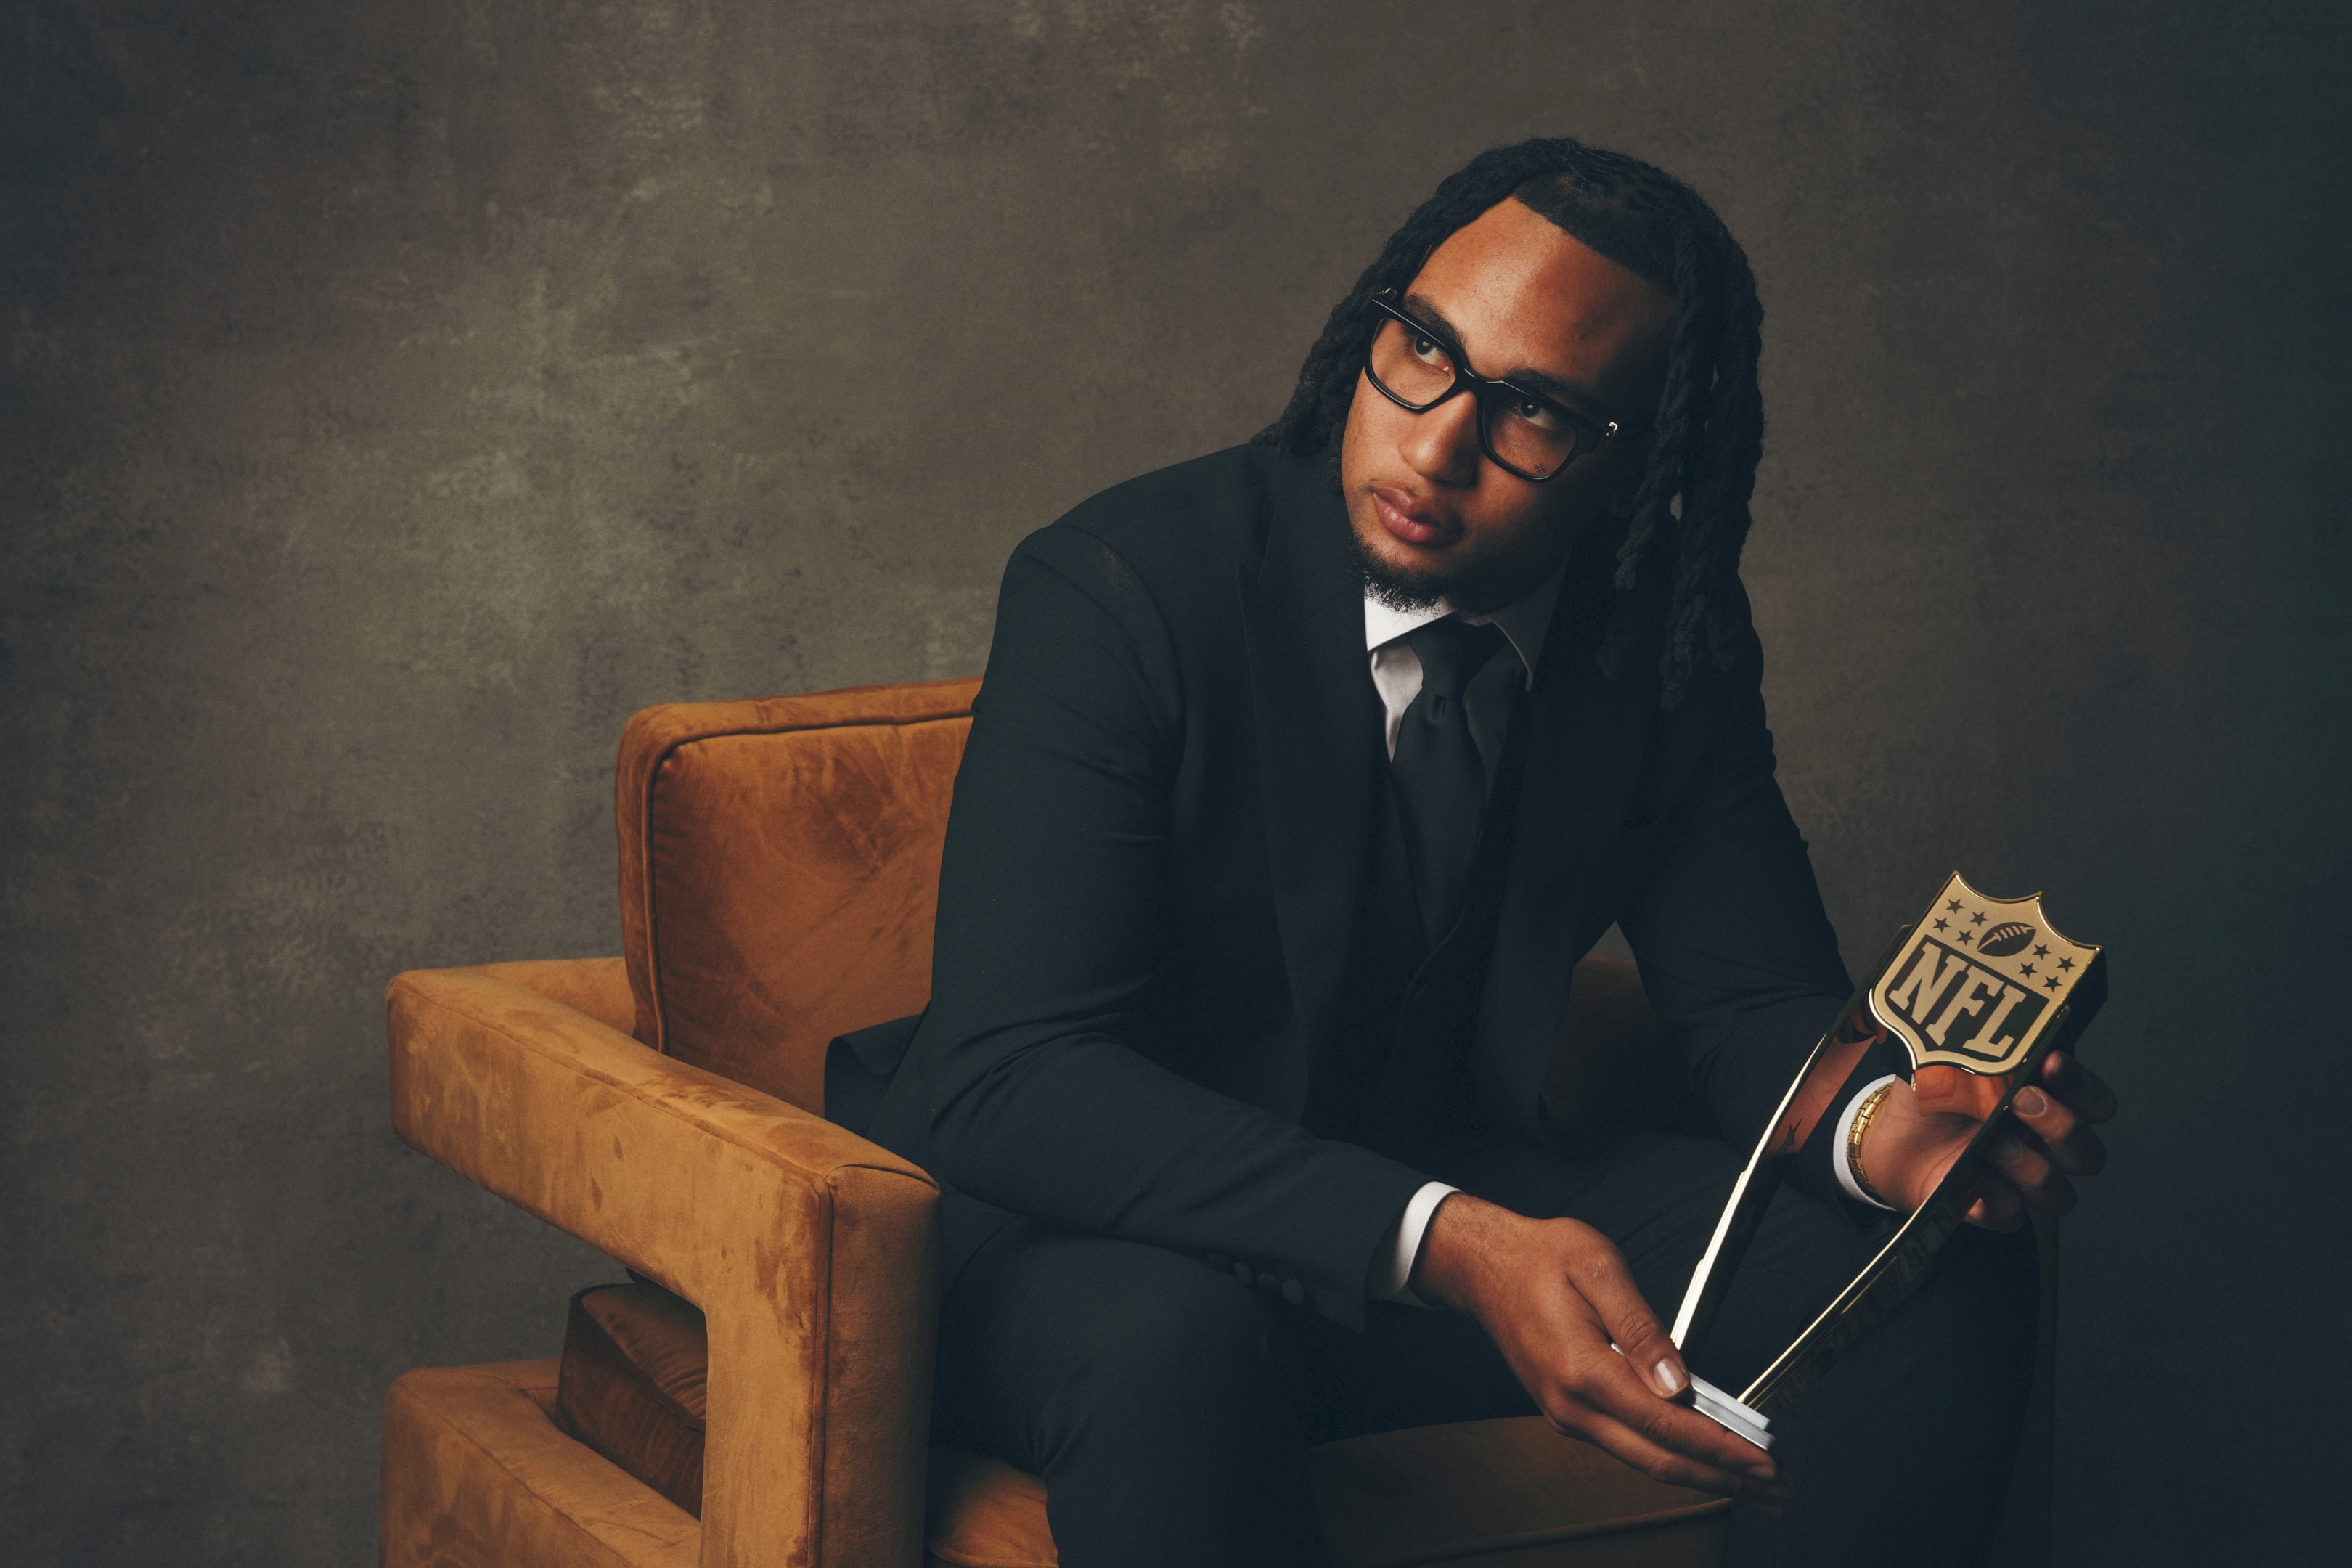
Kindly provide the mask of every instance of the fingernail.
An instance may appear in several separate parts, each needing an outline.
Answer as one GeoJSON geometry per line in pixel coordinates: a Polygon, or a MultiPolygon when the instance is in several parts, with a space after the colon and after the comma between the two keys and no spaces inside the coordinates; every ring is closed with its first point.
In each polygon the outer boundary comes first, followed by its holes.
{"type": "Polygon", "coordinates": [[[1687,1378],[1683,1370],[1670,1358],[1662,1358],[1655,1363],[1654,1373],[1657,1384],[1665,1397],[1672,1398],[1679,1394],[1687,1385],[1687,1378]]]}
{"type": "Polygon", "coordinates": [[[1998,1163],[2005,1166],[2014,1165],[2024,1157],[2026,1152],[2022,1145],[2011,1140],[2003,1139],[1997,1142],[1993,1151],[1993,1156],[1998,1163]]]}
{"type": "Polygon", "coordinates": [[[2020,1091],[2014,1101],[2016,1108],[2021,1114],[2030,1117],[2039,1117],[2048,1109],[2048,1100],[2039,1089],[2028,1087],[2020,1091]]]}

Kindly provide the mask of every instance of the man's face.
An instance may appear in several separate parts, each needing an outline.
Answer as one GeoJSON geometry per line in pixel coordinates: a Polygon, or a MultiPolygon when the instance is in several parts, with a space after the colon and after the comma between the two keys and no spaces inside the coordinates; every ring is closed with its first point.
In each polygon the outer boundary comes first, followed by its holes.
{"type": "MultiPolygon", "coordinates": [[[[1478,613],[1498,607],[1530,591],[1561,563],[1580,530],[1638,479],[1639,444],[1620,442],[1582,457],[1543,484],[1520,479],[1485,458],[1479,444],[1475,399],[1465,392],[1419,416],[1393,405],[1360,374],[1341,445],[1341,479],[1354,535],[1377,583],[1413,599],[1445,595],[1457,608],[1478,613]]],[[[1591,249],[1517,201],[1506,200],[1455,233],[1434,251],[1405,293],[1404,307],[1416,320],[1449,331],[1476,374],[1561,388],[1560,400],[1594,420],[1638,423],[1650,417],[1662,390],[1674,308],[1669,294],[1591,249]]]]}

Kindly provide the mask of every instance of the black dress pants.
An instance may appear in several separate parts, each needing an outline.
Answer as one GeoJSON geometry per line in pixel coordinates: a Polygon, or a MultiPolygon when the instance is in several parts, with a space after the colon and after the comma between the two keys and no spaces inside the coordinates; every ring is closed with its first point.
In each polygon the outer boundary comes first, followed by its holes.
{"type": "MultiPolygon", "coordinates": [[[[1131,1241],[1068,1235],[1018,1219],[973,1256],[943,1304],[940,1386],[942,1435],[1045,1477],[1050,1522],[1065,1568],[1190,1568],[1328,1562],[1297,1455],[1306,1443],[1410,1426],[1534,1413],[1534,1405],[1475,1322],[1450,1311],[1375,1303],[1365,1333],[1353,1333],[1197,1258],[1131,1241]]],[[[2031,1374],[2038,1289],[2031,1234],[2001,1237],[1970,1227],[1955,1237],[1905,1303],[1777,1423],[1776,1456],[1796,1495],[1782,1517],[1735,1509],[1731,1564],[1979,1564],[1997,1524],[2031,1374]]],[[[1660,1320],[1669,1321],[1739,1164],[1722,1143],[1648,1134],[1571,1133],[1547,1148],[1498,1137],[1473,1138],[1421,1161],[1432,1175],[1526,1215],[1580,1218],[1615,1240],[1660,1320]]],[[[1767,1216],[1709,1342],[1692,1361],[1697,1373],[1736,1392],[1789,1343],[1867,1259],[1872,1247],[1842,1207],[1785,1188],[1767,1216]]]]}

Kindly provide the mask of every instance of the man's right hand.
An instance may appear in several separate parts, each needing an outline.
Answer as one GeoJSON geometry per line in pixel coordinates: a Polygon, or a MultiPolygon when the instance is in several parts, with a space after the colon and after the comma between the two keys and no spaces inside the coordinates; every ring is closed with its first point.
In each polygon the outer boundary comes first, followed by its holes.
{"type": "Polygon", "coordinates": [[[1777,1511],[1790,1495],[1769,1455],[1675,1400],[1689,1384],[1682,1358],[1643,1298],[1618,1248],[1596,1229],[1572,1219],[1533,1220],[1462,1192],[1446,1196],[1431,1220],[1409,1283],[1421,1300],[1470,1314],[1485,1328],[1541,1412],[1559,1431],[1591,1442],[1659,1481],[1737,1497],[1777,1511]]]}

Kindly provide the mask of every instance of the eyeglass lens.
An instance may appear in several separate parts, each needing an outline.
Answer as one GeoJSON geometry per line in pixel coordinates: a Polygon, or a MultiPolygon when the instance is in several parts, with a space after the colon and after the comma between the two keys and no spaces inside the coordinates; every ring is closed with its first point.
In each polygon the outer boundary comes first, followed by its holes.
{"type": "MultiPolygon", "coordinates": [[[[1493,457],[1532,479],[1545,478],[1576,457],[1580,433],[1546,404],[1514,398],[1507,392],[1491,388],[1478,399],[1482,431],[1493,457]]],[[[1391,318],[1385,321],[1375,336],[1369,362],[1370,372],[1381,387],[1406,405],[1423,409],[1442,398],[1455,383],[1457,366],[1445,346],[1391,318]]]]}

